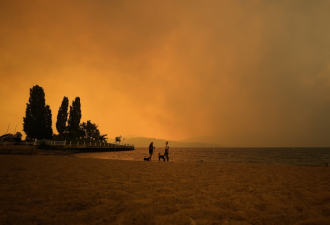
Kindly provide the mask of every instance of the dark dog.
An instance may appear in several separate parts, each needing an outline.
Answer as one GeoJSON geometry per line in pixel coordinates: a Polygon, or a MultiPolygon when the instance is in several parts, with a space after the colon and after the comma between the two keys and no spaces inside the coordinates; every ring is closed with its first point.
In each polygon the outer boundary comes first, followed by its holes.
{"type": "Polygon", "coordinates": [[[150,160],[149,156],[148,158],[144,158],[144,161],[150,161],[150,160]]]}
{"type": "Polygon", "coordinates": [[[161,158],[162,159],[163,159],[164,162],[165,160],[165,155],[160,155],[160,153],[158,154],[159,156],[159,162],[161,158]]]}

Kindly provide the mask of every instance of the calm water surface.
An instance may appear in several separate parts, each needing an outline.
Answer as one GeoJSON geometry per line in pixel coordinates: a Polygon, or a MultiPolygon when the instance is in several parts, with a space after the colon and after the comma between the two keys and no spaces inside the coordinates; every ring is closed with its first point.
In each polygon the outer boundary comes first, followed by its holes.
{"type": "MultiPolygon", "coordinates": [[[[319,166],[324,166],[326,161],[330,162],[330,148],[170,148],[170,162],[203,162],[227,164],[264,164],[273,165],[277,164],[288,165],[319,166]]],[[[143,161],[143,158],[149,156],[147,148],[137,148],[132,151],[89,153],[82,153],[75,155],[80,158],[94,158],[109,159],[122,160],[143,161]]],[[[158,153],[164,154],[163,148],[157,148],[152,160],[154,162],[158,162],[158,153]]]]}

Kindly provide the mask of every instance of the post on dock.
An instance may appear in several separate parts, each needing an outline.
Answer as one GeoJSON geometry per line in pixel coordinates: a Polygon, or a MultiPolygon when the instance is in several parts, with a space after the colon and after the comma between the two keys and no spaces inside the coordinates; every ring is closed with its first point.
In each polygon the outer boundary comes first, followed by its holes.
{"type": "Polygon", "coordinates": [[[79,144],[79,140],[77,143],[77,147],[79,144]]]}

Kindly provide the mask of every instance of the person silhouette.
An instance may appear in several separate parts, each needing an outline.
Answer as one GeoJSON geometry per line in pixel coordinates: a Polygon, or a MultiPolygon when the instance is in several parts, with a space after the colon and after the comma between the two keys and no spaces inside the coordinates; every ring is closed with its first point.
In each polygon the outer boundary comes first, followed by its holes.
{"type": "Polygon", "coordinates": [[[169,151],[168,140],[165,144],[165,151],[164,155],[167,160],[168,163],[169,159],[169,151]]]}
{"type": "Polygon", "coordinates": [[[151,142],[149,146],[149,152],[150,156],[149,159],[151,162],[151,160],[153,153],[154,149],[153,142],[151,142]]]}

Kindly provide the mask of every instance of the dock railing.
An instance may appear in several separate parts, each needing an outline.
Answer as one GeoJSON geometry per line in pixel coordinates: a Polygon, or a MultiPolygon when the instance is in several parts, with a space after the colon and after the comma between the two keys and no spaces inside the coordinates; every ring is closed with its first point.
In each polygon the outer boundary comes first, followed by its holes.
{"type": "Polygon", "coordinates": [[[121,144],[123,145],[117,144],[104,142],[100,142],[96,141],[95,142],[89,141],[79,141],[79,140],[75,143],[74,143],[71,141],[67,143],[70,147],[80,147],[78,146],[85,147],[134,147],[134,145],[130,144],[121,144]]]}
{"type": "Polygon", "coordinates": [[[67,141],[60,141],[44,140],[35,140],[33,145],[39,145],[44,142],[45,143],[48,145],[56,145],[65,146],[66,142],[67,141]]]}
{"type": "MultiPolygon", "coordinates": [[[[110,143],[95,141],[83,141],[79,140],[72,142],[74,141],[69,141],[63,140],[65,141],[44,140],[37,140],[37,139],[31,142],[22,142],[19,144],[24,145],[39,145],[43,143],[48,144],[46,145],[66,146],[66,145],[70,147],[134,147],[134,144],[127,144],[129,143],[122,144],[114,143],[110,143]]],[[[4,141],[6,142],[0,142],[0,145],[13,145],[17,142],[10,142],[4,141]]]]}

